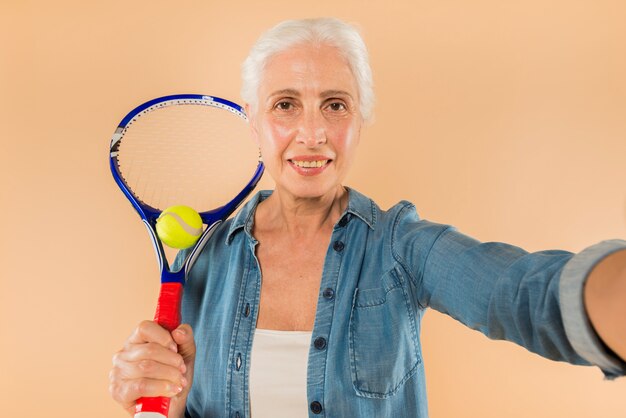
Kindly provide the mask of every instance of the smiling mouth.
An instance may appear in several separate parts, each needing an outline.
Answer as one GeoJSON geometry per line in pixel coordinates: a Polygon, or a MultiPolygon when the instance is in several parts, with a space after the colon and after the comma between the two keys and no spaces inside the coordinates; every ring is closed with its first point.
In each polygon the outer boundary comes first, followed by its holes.
{"type": "Polygon", "coordinates": [[[291,163],[298,167],[303,168],[320,168],[328,164],[331,160],[326,159],[326,160],[301,161],[297,160],[287,160],[291,163]]]}

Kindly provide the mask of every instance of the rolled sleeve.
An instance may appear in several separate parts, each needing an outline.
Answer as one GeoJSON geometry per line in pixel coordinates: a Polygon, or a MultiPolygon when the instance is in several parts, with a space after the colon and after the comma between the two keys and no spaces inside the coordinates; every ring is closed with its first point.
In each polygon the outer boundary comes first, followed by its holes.
{"type": "Polygon", "coordinates": [[[608,379],[613,379],[617,377],[626,375],[626,363],[609,350],[596,333],[588,317],[584,304],[583,292],[586,280],[593,268],[603,259],[614,252],[626,249],[626,241],[620,240],[610,240],[601,242],[586,249],[572,257],[563,268],[559,288],[561,313],[566,334],[572,346],[579,355],[600,368],[608,379]]]}

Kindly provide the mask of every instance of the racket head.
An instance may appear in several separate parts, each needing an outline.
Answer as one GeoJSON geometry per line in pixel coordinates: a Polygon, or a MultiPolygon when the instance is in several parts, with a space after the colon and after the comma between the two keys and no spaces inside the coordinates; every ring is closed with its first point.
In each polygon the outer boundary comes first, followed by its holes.
{"type": "Polygon", "coordinates": [[[245,113],[242,107],[231,101],[213,96],[194,94],[179,94],[160,97],[146,102],[136,107],[123,118],[114,133],[110,145],[110,167],[115,181],[138,213],[148,230],[157,254],[163,282],[172,281],[183,281],[183,275],[170,273],[164,248],[155,231],[156,221],[163,210],[170,206],[183,204],[194,208],[207,226],[195,247],[187,253],[187,259],[183,267],[188,268],[187,262],[196,255],[212,233],[215,225],[226,219],[246,198],[256,186],[264,171],[263,163],[258,159],[258,151],[251,141],[245,113]]]}

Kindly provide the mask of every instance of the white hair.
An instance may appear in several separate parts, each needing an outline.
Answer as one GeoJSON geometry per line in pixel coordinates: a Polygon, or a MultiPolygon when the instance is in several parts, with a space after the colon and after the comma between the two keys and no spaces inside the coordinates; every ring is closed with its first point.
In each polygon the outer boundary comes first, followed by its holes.
{"type": "Polygon", "coordinates": [[[242,84],[241,95],[243,100],[255,111],[258,105],[258,91],[265,67],[270,58],[277,54],[285,51],[291,47],[302,44],[327,45],[337,48],[342,55],[347,61],[357,83],[360,105],[361,118],[366,122],[371,121],[373,111],[374,97],[372,75],[366,46],[357,29],[353,26],[335,18],[317,18],[315,19],[287,20],[280,23],[263,34],[252,47],[248,56],[242,64],[242,84]]]}

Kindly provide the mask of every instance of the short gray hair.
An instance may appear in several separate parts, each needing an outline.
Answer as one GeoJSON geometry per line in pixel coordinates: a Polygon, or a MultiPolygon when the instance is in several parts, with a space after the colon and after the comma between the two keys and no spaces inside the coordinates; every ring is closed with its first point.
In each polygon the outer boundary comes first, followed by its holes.
{"type": "Polygon", "coordinates": [[[242,64],[242,84],[241,95],[243,100],[256,110],[258,103],[258,90],[265,67],[270,58],[277,54],[285,51],[293,46],[310,43],[316,45],[329,45],[337,48],[346,59],[357,83],[359,96],[361,116],[365,122],[371,121],[373,112],[374,98],[372,74],[369,63],[368,52],[364,42],[357,29],[353,26],[335,18],[317,18],[315,19],[287,20],[280,23],[263,34],[252,47],[248,56],[242,64]]]}

